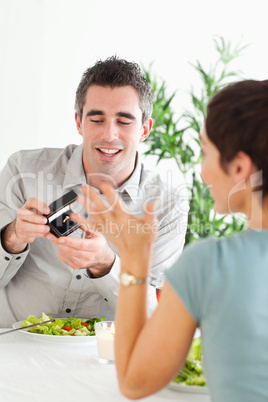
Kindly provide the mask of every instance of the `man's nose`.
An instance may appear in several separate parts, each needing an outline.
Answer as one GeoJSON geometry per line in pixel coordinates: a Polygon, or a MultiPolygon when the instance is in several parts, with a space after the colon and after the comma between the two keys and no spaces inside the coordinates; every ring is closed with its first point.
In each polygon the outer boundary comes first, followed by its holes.
{"type": "Polygon", "coordinates": [[[107,121],[104,128],[103,135],[104,139],[107,141],[111,141],[117,139],[118,139],[119,133],[118,134],[118,129],[117,125],[113,122],[111,121],[107,121]]]}

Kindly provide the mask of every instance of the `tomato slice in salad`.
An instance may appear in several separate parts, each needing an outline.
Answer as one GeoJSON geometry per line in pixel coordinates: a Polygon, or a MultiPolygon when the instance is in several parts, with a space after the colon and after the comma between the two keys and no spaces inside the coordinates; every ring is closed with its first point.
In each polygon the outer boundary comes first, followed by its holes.
{"type": "Polygon", "coordinates": [[[65,326],[63,326],[62,329],[67,331],[71,331],[73,328],[65,326]]]}

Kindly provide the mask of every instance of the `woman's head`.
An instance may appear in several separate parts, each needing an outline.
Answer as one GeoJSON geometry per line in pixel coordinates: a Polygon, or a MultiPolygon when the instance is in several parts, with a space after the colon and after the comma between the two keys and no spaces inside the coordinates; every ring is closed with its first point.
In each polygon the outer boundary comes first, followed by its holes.
{"type": "Polygon", "coordinates": [[[248,155],[258,170],[262,171],[262,185],[263,195],[268,196],[268,80],[263,81],[245,80],[228,86],[222,90],[212,98],[208,105],[205,126],[208,139],[213,142],[219,151],[220,155],[220,162],[223,169],[227,168],[228,163],[232,161],[240,151],[248,155]]]}

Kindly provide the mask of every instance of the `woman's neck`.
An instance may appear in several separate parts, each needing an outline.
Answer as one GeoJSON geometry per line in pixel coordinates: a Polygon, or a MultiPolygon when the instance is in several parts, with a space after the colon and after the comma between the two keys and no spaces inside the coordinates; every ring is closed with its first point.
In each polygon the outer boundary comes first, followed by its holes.
{"type": "Polygon", "coordinates": [[[249,229],[268,229],[268,198],[266,197],[262,200],[261,201],[260,194],[252,193],[250,210],[247,214],[248,218],[248,225],[249,229]]]}

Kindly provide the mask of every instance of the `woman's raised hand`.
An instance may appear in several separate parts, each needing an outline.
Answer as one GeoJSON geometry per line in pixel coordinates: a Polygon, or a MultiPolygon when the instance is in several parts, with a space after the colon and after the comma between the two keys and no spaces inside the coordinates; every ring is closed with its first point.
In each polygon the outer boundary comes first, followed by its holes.
{"type": "Polygon", "coordinates": [[[101,192],[107,198],[105,199],[98,193],[88,186],[82,187],[83,195],[79,196],[78,200],[93,220],[93,222],[76,214],[72,215],[72,219],[84,226],[84,229],[92,230],[101,232],[118,249],[121,258],[124,256],[130,257],[135,254],[135,256],[139,255],[147,258],[151,256],[151,250],[157,231],[157,223],[155,222],[154,207],[154,203],[148,203],[144,209],[144,216],[140,219],[127,211],[122,200],[111,184],[103,183],[100,187],[101,192]]]}

